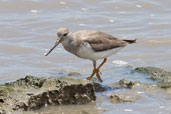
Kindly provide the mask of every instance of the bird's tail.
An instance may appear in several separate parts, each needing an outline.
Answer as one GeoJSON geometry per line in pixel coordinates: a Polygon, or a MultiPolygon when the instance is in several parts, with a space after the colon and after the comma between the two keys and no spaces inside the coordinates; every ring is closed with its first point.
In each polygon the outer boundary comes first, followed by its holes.
{"type": "Polygon", "coordinates": [[[138,39],[133,39],[135,40],[122,40],[130,44],[135,43],[136,43],[136,40],[138,39]]]}

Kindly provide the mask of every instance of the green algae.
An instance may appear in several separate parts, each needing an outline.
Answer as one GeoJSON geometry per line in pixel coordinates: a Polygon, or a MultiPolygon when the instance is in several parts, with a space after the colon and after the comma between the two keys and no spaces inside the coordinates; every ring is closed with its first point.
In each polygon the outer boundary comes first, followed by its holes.
{"type": "Polygon", "coordinates": [[[38,88],[42,87],[44,83],[46,80],[45,78],[40,78],[28,75],[24,78],[21,78],[21,79],[14,81],[16,82],[7,83],[4,85],[8,86],[17,87],[28,88],[32,87],[33,88],[38,88]]]}
{"type": "Polygon", "coordinates": [[[12,93],[13,91],[14,93],[14,89],[12,87],[6,86],[0,86],[0,96],[5,96],[12,93]]]}
{"type": "Polygon", "coordinates": [[[77,72],[71,72],[67,75],[70,76],[81,76],[81,74],[77,72]]]}
{"type": "Polygon", "coordinates": [[[151,77],[149,78],[155,81],[158,81],[158,87],[166,89],[169,88],[171,88],[171,72],[168,72],[163,69],[154,67],[137,67],[135,70],[135,71],[146,74],[147,75],[151,77]]]}

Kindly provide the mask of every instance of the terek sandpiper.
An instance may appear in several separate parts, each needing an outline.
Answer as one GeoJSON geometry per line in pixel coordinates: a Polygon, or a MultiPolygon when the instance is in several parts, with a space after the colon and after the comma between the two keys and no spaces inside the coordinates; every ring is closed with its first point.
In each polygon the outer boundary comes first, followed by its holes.
{"type": "Polygon", "coordinates": [[[107,60],[107,56],[108,57],[114,54],[124,47],[128,44],[135,43],[136,41],[136,39],[132,40],[124,40],[118,39],[113,36],[106,33],[95,30],[81,30],[73,33],[69,31],[69,29],[65,27],[61,27],[60,29],[59,27],[57,34],[58,38],[55,44],[49,51],[45,56],[47,56],[58,44],[62,43],[63,47],[69,52],[77,56],[78,57],[91,60],[93,61],[93,66],[94,68],[92,73],[90,77],[88,77],[88,80],[91,80],[93,77],[95,73],[97,77],[100,82],[102,82],[102,80],[99,73],[99,70],[102,66],[107,60]],[[104,59],[102,63],[97,67],[96,66],[96,61],[99,59],[104,59]]]}

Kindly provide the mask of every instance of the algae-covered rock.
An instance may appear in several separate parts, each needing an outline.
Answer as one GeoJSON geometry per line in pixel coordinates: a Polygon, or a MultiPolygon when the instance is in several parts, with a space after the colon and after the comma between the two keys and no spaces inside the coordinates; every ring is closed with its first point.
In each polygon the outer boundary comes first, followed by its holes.
{"type": "Polygon", "coordinates": [[[45,78],[41,78],[35,77],[29,75],[24,78],[21,78],[21,79],[14,81],[16,82],[7,83],[4,85],[9,86],[14,86],[17,87],[15,86],[26,88],[34,87],[32,88],[38,88],[42,87],[43,83],[47,80],[45,78]]]}
{"type": "Polygon", "coordinates": [[[165,88],[166,89],[171,87],[171,72],[168,72],[162,69],[154,67],[139,67],[135,69],[135,71],[143,73],[151,77],[149,78],[156,81],[158,81],[158,86],[162,88],[165,88]]]}
{"type": "Polygon", "coordinates": [[[0,86],[0,97],[3,96],[9,96],[7,95],[12,94],[13,90],[14,91],[12,87],[4,86],[0,86]]]}
{"type": "Polygon", "coordinates": [[[1,114],[1,112],[10,112],[12,113],[16,111],[24,111],[38,109],[45,106],[50,105],[72,104],[85,104],[89,102],[94,101],[96,100],[95,91],[92,82],[88,81],[89,80],[74,79],[70,77],[54,78],[39,78],[31,76],[27,76],[24,78],[22,78],[14,82],[8,83],[5,84],[0,86],[0,103],[3,105],[0,107],[0,114],[1,114]]]}
{"type": "Polygon", "coordinates": [[[71,72],[67,75],[70,76],[81,76],[81,74],[77,72],[71,72]]]}
{"type": "Polygon", "coordinates": [[[113,83],[109,85],[112,89],[118,89],[125,88],[129,89],[133,88],[133,86],[138,82],[134,82],[127,80],[123,79],[123,80],[118,81],[120,82],[113,83]]]}
{"type": "Polygon", "coordinates": [[[0,109],[0,114],[6,114],[6,111],[2,109],[0,109]]]}
{"type": "Polygon", "coordinates": [[[124,103],[133,102],[137,100],[138,99],[134,96],[122,94],[115,93],[115,94],[110,95],[110,97],[109,97],[111,102],[114,104],[117,103],[124,103]]]}

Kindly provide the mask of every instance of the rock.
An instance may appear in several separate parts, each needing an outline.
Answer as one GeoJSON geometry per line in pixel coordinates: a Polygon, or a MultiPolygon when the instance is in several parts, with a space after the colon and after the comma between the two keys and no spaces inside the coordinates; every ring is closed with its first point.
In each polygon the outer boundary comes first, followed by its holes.
{"type": "Polygon", "coordinates": [[[124,80],[117,81],[119,82],[112,83],[108,86],[112,89],[117,89],[129,91],[140,90],[144,90],[142,91],[157,89],[158,88],[157,85],[153,84],[146,83],[142,83],[137,81],[132,82],[134,81],[131,81],[123,79],[124,80]]]}
{"type": "Polygon", "coordinates": [[[81,76],[81,74],[77,72],[71,72],[67,75],[70,76],[81,76]]]}
{"type": "Polygon", "coordinates": [[[39,88],[41,88],[44,83],[46,80],[45,78],[41,78],[30,76],[29,75],[24,78],[20,78],[22,79],[17,80],[14,82],[9,83],[5,83],[5,86],[10,86],[13,87],[11,86],[15,87],[30,88],[36,88],[34,89],[39,88]]]}
{"type": "Polygon", "coordinates": [[[113,104],[118,103],[124,103],[133,102],[137,100],[137,98],[135,96],[123,94],[113,93],[115,94],[110,95],[109,100],[110,98],[110,100],[113,104]]]}
{"type": "Polygon", "coordinates": [[[139,82],[134,82],[123,79],[124,80],[121,80],[118,82],[110,84],[109,87],[111,87],[113,89],[118,89],[125,88],[129,89],[133,88],[136,83],[137,83],[139,82]]]}
{"type": "Polygon", "coordinates": [[[96,92],[103,92],[111,89],[109,86],[103,85],[99,83],[95,82],[93,82],[94,87],[96,92]]]}
{"type": "Polygon", "coordinates": [[[92,114],[90,113],[85,110],[84,110],[80,113],[85,114],[92,114]]]}
{"type": "Polygon", "coordinates": [[[23,111],[39,109],[42,107],[49,105],[74,104],[85,104],[89,102],[95,101],[96,99],[94,87],[92,82],[88,81],[89,80],[74,79],[70,77],[52,78],[39,78],[31,76],[25,76],[27,77],[18,80],[14,82],[8,83],[5,84],[0,86],[0,102],[2,105],[0,108],[7,112],[11,112],[12,113],[16,111],[23,111]]]}
{"type": "Polygon", "coordinates": [[[0,109],[0,114],[6,114],[6,111],[2,109],[0,109]]]}
{"type": "Polygon", "coordinates": [[[158,81],[158,86],[161,88],[168,89],[166,88],[171,88],[171,72],[168,72],[162,69],[154,67],[139,67],[135,69],[135,71],[146,74],[146,75],[150,76],[150,79],[157,81],[158,81]]]}
{"type": "Polygon", "coordinates": [[[119,90],[112,93],[109,93],[107,96],[107,97],[111,103],[115,104],[118,103],[128,103],[133,102],[139,99],[140,99],[140,95],[144,93],[145,92],[140,93],[142,92],[140,91],[148,91],[156,88],[151,84],[148,84],[142,83],[135,81],[135,82],[127,80],[123,80],[125,79],[121,80],[117,82],[110,84],[109,87],[111,87],[113,89],[119,89],[119,90]]]}

